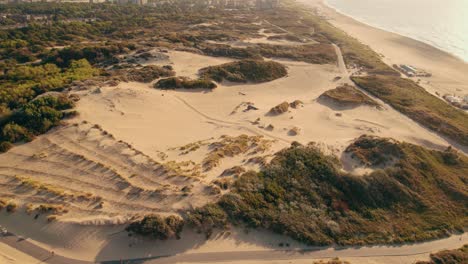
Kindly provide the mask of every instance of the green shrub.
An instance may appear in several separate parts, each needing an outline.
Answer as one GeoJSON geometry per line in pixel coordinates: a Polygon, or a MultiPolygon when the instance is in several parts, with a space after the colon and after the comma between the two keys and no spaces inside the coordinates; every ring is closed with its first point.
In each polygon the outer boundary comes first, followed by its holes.
{"type": "Polygon", "coordinates": [[[74,107],[74,102],[63,95],[59,96],[44,96],[32,101],[28,103],[12,116],[12,120],[18,124],[28,129],[32,134],[41,134],[47,132],[51,128],[58,125],[63,116],[62,110],[66,110],[74,107]]]}
{"type": "Polygon", "coordinates": [[[179,239],[184,225],[184,221],[179,217],[175,216],[171,216],[164,218],[160,216],[156,215],[147,215],[140,221],[132,223],[125,228],[127,232],[133,233],[144,236],[148,236],[152,237],[156,239],[165,240],[172,238],[176,238],[179,239]]]}
{"type": "Polygon", "coordinates": [[[153,65],[149,65],[151,66],[145,66],[141,68],[131,69],[127,74],[127,79],[130,81],[134,81],[139,82],[148,83],[156,79],[163,77],[167,77],[174,76],[175,72],[167,66],[161,67],[153,65]]]}
{"type": "Polygon", "coordinates": [[[17,208],[17,204],[13,202],[9,202],[6,206],[6,211],[10,213],[15,212],[17,208]]]}
{"type": "Polygon", "coordinates": [[[380,163],[380,158],[368,158],[376,156],[392,155],[395,163],[383,170],[377,170],[369,175],[355,176],[342,172],[336,159],[322,154],[316,147],[296,144],[277,153],[273,160],[259,173],[253,172],[245,173],[231,187],[231,193],[223,196],[216,204],[207,205],[190,213],[188,218],[199,230],[211,233],[213,228],[223,228],[227,223],[242,224],[252,228],[265,228],[291,237],[302,242],[315,245],[326,245],[335,244],[350,245],[384,243],[397,243],[433,239],[445,236],[450,232],[462,230],[467,220],[466,216],[468,193],[464,187],[467,180],[468,170],[468,159],[462,155],[457,155],[458,162],[447,164],[444,152],[429,150],[419,146],[371,137],[357,139],[353,149],[374,162],[380,163]]]}
{"type": "Polygon", "coordinates": [[[201,79],[193,80],[183,77],[172,77],[170,78],[162,79],[155,83],[154,87],[156,88],[163,89],[213,89],[217,87],[217,85],[210,80],[206,79],[201,79]]]}
{"type": "Polygon", "coordinates": [[[186,217],[188,224],[196,228],[197,232],[204,233],[208,236],[207,237],[211,236],[213,230],[217,228],[220,229],[226,228],[228,224],[227,214],[225,212],[219,205],[215,204],[209,204],[207,205],[189,212],[186,217]]]}
{"type": "Polygon", "coordinates": [[[1,135],[3,140],[11,142],[17,142],[24,141],[28,142],[32,140],[33,139],[33,135],[25,128],[21,126],[14,123],[10,123],[6,125],[5,125],[2,130],[2,135],[1,135]]]}
{"type": "Polygon", "coordinates": [[[350,106],[352,107],[362,105],[366,105],[380,107],[378,103],[362,92],[350,85],[346,84],[334,88],[336,89],[329,90],[320,95],[318,99],[327,99],[331,100],[336,103],[337,103],[341,106],[350,106]]]}
{"type": "Polygon", "coordinates": [[[428,261],[419,261],[415,263],[418,264],[455,264],[468,263],[468,245],[464,245],[464,246],[458,249],[450,250],[444,250],[436,253],[430,254],[430,260],[428,261]]]}
{"type": "Polygon", "coordinates": [[[287,75],[287,71],[285,66],[279,63],[273,61],[251,60],[242,60],[240,61],[232,62],[216,66],[211,66],[200,70],[200,74],[205,78],[210,78],[218,82],[225,80],[233,82],[253,82],[258,83],[271,81],[283,77],[287,75]]]}
{"type": "Polygon", "coordinates": [[[12,148],[13,146],[13,144],[7,141],[4,141],[0,142],[0,153],[6,152],[12,148]]]}

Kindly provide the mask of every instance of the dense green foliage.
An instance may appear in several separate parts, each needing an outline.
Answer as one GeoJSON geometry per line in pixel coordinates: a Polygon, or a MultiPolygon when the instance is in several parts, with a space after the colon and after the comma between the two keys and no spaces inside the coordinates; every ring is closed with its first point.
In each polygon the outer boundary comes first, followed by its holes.
{"type": "Polygon", "coordinates": [[[52,91],[60,90],[64,88],[73,81],[86,79],[98,74],[98,71],[91,66],[86,60],[80,60],[76,61],[71,61],[69,67],[61,69],[54,64],[46,64],[34,66],[30,65],[18,65],[8,69],[0,77],[0,142],[2,145],[2,152],[7,150],[11,147],[11,143],[33,140],[34,136],[45,132],[54,126],[58,125],[60,120],[63,116],[62,110],[70,109],[75,104],[65,96],[45,96],[35,99],[39,95],[52,91]]]}
{"type": "Polygon", "coordinates": [[[468,146],[468,115],[461,110],[455,108],[429,93],[423,88],[410,80],[392,76],[373,75],[362,77],[352,77],[352,79],[358,86],[381,99],[399,111],[425,126],[445,136],[454,140],[463,145],[468,146]]]}
{"type": "MultiPolygon", "coordinates": [[[[450,232],[463,230],[467,220],[468,193],[465,187],[468,180],[468,159],[460,155],[455,163],[445,161],[445,156],[454,154],[430,150],[406,143],[395,143],[389,142],[400,149],[402,156],[394,165],[364,176],[354,176],[341,172],[335,159],[324,155],[313,147],[296,144],[278,153],[271,163],[260,173],[250,172],[243,175],[233,186],[232,192],[223,196],[217,204],[199,208],[188,215],[188,221],[201,230],[209,232],[228,223],[243,224],[253,228],[265,228],[294,238],[305,243],[317,245],[346,244],[401,243],[399,242],[425,240],[446,236],[450,232]],[[201,219],[210,219],[207,223],[201,219]],[[213,223],[212,227],[206,224],[213,223]]],[[[367,144],[356,144],[364,148],[367,144]]],[[[374,138],[367,138],[368,142],[374,138]]]]}
{"type": "Polygon", "coordinates": [[[253,59],[258,60],[263,58],[261,57],[272,58],[280,58],[317,64],[321,64],[334,63],[336,60],[336,56],[334,48],[328,43],[321,44],[289,45],[291,46],[266,44],[258,44],[244,48],[239,48],[221,44],[204,43],[198,47],[205,55],[227,57],[239,59],[253,59]]]}
{"type": "Polygon", "coordinates": [[[54,126],[58,125],[60,121],[64,116],[62,111],[74,107],[74,103],[64,95],[56,96],[47,96],[47,95],[31,101],[27,103],[12,114],[1,128],[0,138],[1,150],[6,151],[11,147],[11,143],[26,141],[30,141],[37,135],[44,133],[54,126]]]}
{"type": "Polygon", "coordinates": [[[130,51],[135,49],[135,45],[126,43],[107,43],[103,45],[91,46],[74,46],[66,47],[62,49],[54,49],[44,56],[43,62],[48,62],[53,63],[61,67],[68,67],[71,63],[71,62],[76,60],[85,59],[92,64],[102,64],[106,65],[118,62],[116,55],[126,53],[130,51]]]}
{"type": "Polygon", "coordinates": [[[232,82],[253,82],[258,83],[271,81],[283,77],[287,76],[287,70],[285,66],[279,63],[273,61],[253,60],[241,60],[220,65],[207,67],[200,70],[201,75],[206,78],[210,78],[218,82],[225,80],[232,82]]]}
{"type": "Polygon", "coordinates": [[[351,154],[353,158],[359,160],[363,164],[367,166],[374,167],[384,166],[388,163],[391,163],[395,160],[401,159],[405,155],[399,145],[393,140],[384,138],[372,137],[364,135],[356,140],[346,148],[345,152],[351,154]]]}
{"type": "Polygon", "coordinates": [[[213,89],[217,87],[217,85],[210,80],[208,79],[197,79],[193,80],[188,78],[182,77],[172,77],[168,78],[162,79],[155,83],[154,87],[156,88],[163,89],[213,89]]]}
{"type": "Polygon", "coordinates": [[[99,73],[99,71],[93,68],[85,59],[76,61],[72,61],[69,67],[62,69],[53,64],[47,64],[35,66],[27,65],[23,65],[15,66],[9,69],[2,75],[0,75],[0,105],[3,105],[11,109],[15,109],[22,106],[36,96],[45,92],[61,89],[73,81],[89,78],[99,73]]]}
{"type": "Polygon", "coordinates": [[[180,217],[174,216],[169,216],[165,218],[157,215],[147,215],[142,220],[132,223],[126,227],[126,232],[133,233],[139,235],[145,236],[149,236],[156,239],[164,240],[172,238],[180,239],[180,234],[182,230],[184,225],[184,221],[180,217]]]}

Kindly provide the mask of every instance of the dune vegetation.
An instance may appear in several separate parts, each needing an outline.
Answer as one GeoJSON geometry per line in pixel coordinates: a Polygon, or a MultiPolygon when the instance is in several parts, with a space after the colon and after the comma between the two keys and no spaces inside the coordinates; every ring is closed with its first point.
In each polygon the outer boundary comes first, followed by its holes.
{"type": "Polygon", "coordinates": [[[267,82],[287,76],[287,70],[285,66],[277,62],[272,61],[254,60],[242,60],[238,61],[232,62],[216,66],[211,66],[200,70],[200,75],[205,78],[209,78],[221,83],[224,80],[232,82],[239,82],[243,83],[250,82],[258,83],[267,82]]]}
{"type": "Polygon", "coordinates": [[[464,246],[458,249],[450,250],[444,250],[436,253],[430,254],[430,260],[428,261],[419,261],[415,263],[418,264],[449,264],[468,263],[468,245],[464,245],[464,246]]]}
{"type": "Polygon", "coordinates": [[[146,66],[139,68],[133,68],[127,71],[126,74],[126,80],[131,81],[147,83],[149,83],[159,78],[164,77],[170,77],[175,75],[175,73],[172,68],[171,66],[165,66],[161,67],[153,65],[148,65],[150,66],[146,66]]]}
{"type": "Polygon", "coordinates": [[[156,239],[165,240],[171,238],[180,238],[180,234],[182,231],[184,225],[184,221],[180,217],[174,216],[163,217],[156,215],[148,215],[141,220],[133,223],[129,225],[126,229],[127,232],[134,234],[145,236],[150,236],[156,239]]]}
{"type": "Polygon", "coordinates": [[[465,212],[467,208],[468,194],[464,187],[468,177],[468,159],[450,149],[444,152],[429,150],[419,146],[366,136],[362,136],[354,144],[355,151],[359,147],[369,160],[380,160],[372,157],[390,149],[397,149],[398,155],[394,165],[363,176],[353,176],[339,170],[340,165],[336,158],[325,155],[312,146],[304,146],[296,143],[276,154],[275,158],[260,172],[246,172],[231,186],[231,193],[225,195],[216,203],[205,206],[188,213],[187,221],[199,231],[211,234],[216,228],[225,228],[231,224],[242,225],[253,228],[263,228],[282,234],[311,245],[355,245],[385,243],[398,243],[433,239],[447,236],[451,232],[462,231],[467,220],[465,212]],[[385,145],[381,148],[375,147],[381,144],[385,145]]]}
{"type": "Polygon", "coordinates": [[[264,57],[274,59],[272,58],[288,59],[296,61],[300,61],[317,64],[330,64],[336,62],[336,54],[334,48],[329,43],[317,44],[309,44],[289,46],[268,44],[258,44],[244,48],[233,47],[229,45],[208,43],[204,43],[198,48],[205,54],[211,56],[226,57],[238,59],[249,59],[260,60],[264,57]]]}
{"type": "Polygon", "coordinates": [[[320,95],[318,99],[324,99],[332,101],[340,106],[345,106],[354,107],[362,105],[366,105],[370,106],[379,107],[378,103],[362,92],[350,85],[345,84],[334,88],[336,89],[329,90],[320,95]]]}
{"type": "Polygon", "coordinates": [[[57,96],[45,96],[31,101],[25,104],[10,115],[6,117],[5,122],[1,125],[0,142],[0,150],[7,151],[13,146],[10,144],[17,142],[27,142],[33,140],[35,136],[46,132],[53,127],[58,125],[61,119],[67,115],[63,111],[74,107],[74,102],[65,95],[61,95],[57,96]]]}
{"type": "Polygon", "coordinates": [[[468,116],[463,111],[449,105],[440,99],[430,94],[421,87],[411,80],[393,76],[373,75],[372,76],[352,77],[352,79],[358,86],[389,104],[394,108],[421,124],[439,133],[443,136],[450,138],[463,145],[468,146],[468,116]]]}
{"type": "Polygon", "coordinates": [[[185,77],[171,77],[169,78],[161,79],[154,84],[154,88],[163,89],[213,89],[217,87],[215,83],[208,79],[192,79],[185,77]]]}

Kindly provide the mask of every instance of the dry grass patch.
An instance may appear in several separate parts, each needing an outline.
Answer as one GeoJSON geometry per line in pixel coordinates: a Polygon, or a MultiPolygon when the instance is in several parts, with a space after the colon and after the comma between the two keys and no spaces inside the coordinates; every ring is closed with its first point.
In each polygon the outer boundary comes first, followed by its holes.
{"type": "Polygon", "coordinates": [[[235,166],[230,168],[229,168],[223,171],[224,172],[220,175],[223,176],[239,176],[247,170],[241,166],[235,166]]]}
{"type": "Polygon", "coordinates": [[[42,214],[50,214],[59,215],[63,214],[68,213],[69,210],[65,208],[64,207],[63,205],[47,204],[41,204],[32,210],[42,214]]]}
{"type": "Polygon", "coordinates": [[[270,111],[268,113],[272,115],[279,115],[288,111],[290,106],[290,104],[289,103],[285,101],[278,105],[270,109],[270,111]]]}
{"type": "Polygon", "coordinates": [[[458,249],[450,250],[446,250],[440,251],[436,253],[430,254],[430,260],[428,261],[419,261],[415,263],[418,264],[461,264],[468,263],[468,244],[458,249]]]}
{"type": "Polygon", "coordinates": [[[145,66],[141,68],[133,68],[129,70],[128,71],[125,76],[126,76],[126,80],[131,81],[147,83],[149,83],[154,80],[163,77],[168,77],[176,75],[171,66],[165,66],[161,67],[153,65],[148,65],[150,66],[145,66]]]}
{"type": "Polygon", "coordinates": [[[221,140],[217,142],[214,142],[209,145],[210,151],[207,155],[202,162],[202,166],[205,171],[208,171],[218,166],[222,159],[226,157],[233,157],[242,154],[247,154],[252,155],[258,153],[263,153],[269,149],[273,141],[271,140],[264,139],[263,136],[254,136],[242,135],[235,137],[225,136],[221,136],[221,140]]]}
{"type": "Polygon", "coordinates": [[[15,176],[15,180],[19,182],[19,186],[23,186],[40,192],[44,192],[58,197],[65,198],[90,201],[97,201],[102,198],[91,193],[79,192],[73,192],[69,191],[57,186],[40,182],[26,177],[15,176]]]}
{"type": "Polygon", "coordinates": [[[319,96],[319,99],[323,99],[330,100],[335,103],[336,103],[340,106],[349,107],[354,107],[362,105],[366,105],[370,106],[381,107],[378,103],[362,92],[350,85],[345,84],[336,88],[325,92],[319,96]]]}
{"type": "Polygon", "coordinates": [[[179,162],[175,161],[169,161],[165,163],[164,162],[163,166],[169,175],[176,176],[180,176],[198,178],[205,176],[201,173],[201,166],[198,164],[192,161],[183,161],[179,162]]]}
{"type": "Polygon", "coordinates": [[[411,80],[398,77],[378,75],[373,76],[357,77],[352,77],[352,79],[358,86],[389,104],[394,108],[426,127],[465,146],[468,146],[468,115],[461,110],[449,105],[445,102],[429,93],[423,88],[411,80]]]}

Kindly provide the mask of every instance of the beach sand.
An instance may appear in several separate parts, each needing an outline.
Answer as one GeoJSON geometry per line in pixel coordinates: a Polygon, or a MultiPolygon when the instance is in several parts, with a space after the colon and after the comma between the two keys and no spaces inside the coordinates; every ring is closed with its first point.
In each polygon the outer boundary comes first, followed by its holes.
{"type": "Polygon", "coordinates": [[[364,44],[368,45],[375,51],[383,56],[382,60],[391,66],[394,64],[409,64],[433,74],[431,78],[412,78],[415,80],[421,79],[421,85],[429,92],[433,94],[437,92],[441,95],[448,94],[454,94],[460,96],[468,95],[468,63],[453,55],[422,42],[403,36],[367,25],[340,13],[325,4],[323,0],[299,0],[297,1],[309,7],[316,8],[334,25],[343,30],[351,36],[356,38],[364,44]]]}

